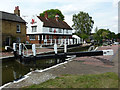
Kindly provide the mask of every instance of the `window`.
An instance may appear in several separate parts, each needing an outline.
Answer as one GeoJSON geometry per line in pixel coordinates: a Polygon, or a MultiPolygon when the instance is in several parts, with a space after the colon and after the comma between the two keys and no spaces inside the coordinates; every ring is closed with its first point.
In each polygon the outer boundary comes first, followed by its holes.
{"type": "Polygon", "coordinates": [[[52,39],[52,35],[49,35],[49,40],[52,39]]]}
{"type": "Polygon", "coordinates": [[[52,32],[52,28],[49,28],[49,32],[52,32]]]}
{"type": "Polygon", "coordinates": [[[66,33],[68,33],[68,30],[66,30],[66,33]]]}
{"type": "Polygon", "coordinates": [[[30,35],[29,38],[31,40],[35,40],[35,35],[30,35]]]}
{"type": "Polygon", "coordinates": [[[62,30],[60,29],[58,29],[59,33],[62,33],[62,30]]]}
{"type": "Polygon", "coordinates": [[[21,32],[20,27],[19,23],[18,25],[17,23],[17,32],[21,32]]]}
{"type": "Polygon", "coordinates": [[[36,32],[37,30],[37,26],[32,26],[32,32],[36,32]]]}

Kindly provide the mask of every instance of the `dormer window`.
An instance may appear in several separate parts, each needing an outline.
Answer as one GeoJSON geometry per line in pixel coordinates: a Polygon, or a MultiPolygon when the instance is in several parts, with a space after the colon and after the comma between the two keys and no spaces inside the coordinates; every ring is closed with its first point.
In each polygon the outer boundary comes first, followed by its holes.
{"type": "Polygon", "coordinates": [[[19,23],[18,25],[17,23],[17,28],[16,32],[21,32],[20,27],[19,23]]]}

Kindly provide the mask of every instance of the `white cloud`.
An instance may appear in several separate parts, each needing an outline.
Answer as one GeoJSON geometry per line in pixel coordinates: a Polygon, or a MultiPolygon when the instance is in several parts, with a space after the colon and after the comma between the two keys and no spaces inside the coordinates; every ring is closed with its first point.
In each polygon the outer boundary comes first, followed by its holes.
{"type": "Polygon", "coordinates": [[[49,9],[56,8],[60,9],[65,16],[65,20],[71,27],[73,23],[72,20],[72,15],[78,13],[80,11],[88,12],[90,16],[92,16],[94,21],[95,21],[94,27],[98,26],[98,28],[110,28],[111,31],[115,31],[118,30],[117,26],[116,26],[118,21],[117,12],[117,4],[119,0],[5,0],[0,3],[0,11],[13,12],[15,6],[20,6],[21,14],[22,15],[26,15],[28,16],[37,14],[38,15],[45,10],[49,9]],[[109,7],[105,6],[106,7],[101,6],[105,3],[109,3],[112,4],[110,9],[109,10],[110,5],[109,7]],[[108,10],[110,11],[107,11],[108,10]]]}

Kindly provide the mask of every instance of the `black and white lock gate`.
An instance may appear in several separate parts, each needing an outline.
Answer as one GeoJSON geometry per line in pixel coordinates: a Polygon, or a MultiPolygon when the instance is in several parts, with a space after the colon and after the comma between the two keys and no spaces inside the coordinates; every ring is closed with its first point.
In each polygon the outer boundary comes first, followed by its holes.
{"type": "MultiPolygon", "coordinates": [[[[65,43],[64,48],[64,53],[57,53],[57,45],[55,42],[54,47],[55,54],[44,55],[40,55],[36,53],[36,47],[34,43],[32,46],[32,50],[33,54],[31,55],[24,55],[24,57],[31,58],[32,56],[40,59],[41,58],[47,58],[60,57],[66,57],[68,55],[76,55],[76,57],[92,56],[96,56],[109,55],[113,55],[113,50],[111,49],[107,50],[95,51],[91,51],[77,52],[67,52],[67,46],[65,43]]],[[[22,54],[21,50],[22,50],[21,44],[22,45],[20,42],[19,47],[19,56],[23,55],[22,54]]],[[[13,44],[14,53],[16,50],[16,44],[13,44]]]]}
{"type": "Polygon", "coordinates": [[[69,52],[65,54],[68,55],[76,55],[76,57],[90,56],[99,56],[104,55],[102,56],[109,55],[113,55],[113,50],[109,49],[111,50],[105,50],[97,51],[93,51],[79,52],[69,52]]]}

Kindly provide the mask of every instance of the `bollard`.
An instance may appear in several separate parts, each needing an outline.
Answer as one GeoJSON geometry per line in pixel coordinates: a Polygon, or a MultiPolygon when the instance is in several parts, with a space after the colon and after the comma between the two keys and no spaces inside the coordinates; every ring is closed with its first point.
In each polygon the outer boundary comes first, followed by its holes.
{"type": "Polygon", "coordinates": [[[19,55],[20,61],[22,64],[22,45],[23,44],[19,43],[19,55]]]}
{"type": "Polygon", "coordinates": [[[12,53],[14,53],[14,57],[17,58],[17,48],[16,43],[13,43],[13,48],[14,52],[12,53]]]}
{"type": "Polygon", "coordinates": [[[19,55],[22,55],[22,45],[23,44],[19,43],[19,55]]]}
{"type": "Polygon", "coordinates": [[[34,56],[36,56],[36,47],[34,43],[32,46],[33,57],[34,56]]]}
{"type": "Polygon", "coordinates": [[[13,43],[13,50],[16,51],[17,51],[16,43],[13,43]]]}
{"type": "Polygon", "coordinates": [[[56,55],[57,53],[57,47],[56,40],[55,38],[54,49],[56,55]]]}
{"type": "Polygon", "coordinates": [[[33,62],[35,66],[36,64],[36,45],[34,43],[32,46],[33,57],[34,55],[33,62]]]}
{"type": "Polygon", "coordinates": [[[64,39],[64,53],[67,53],[67,50],[66,39],[64,39]]]}

